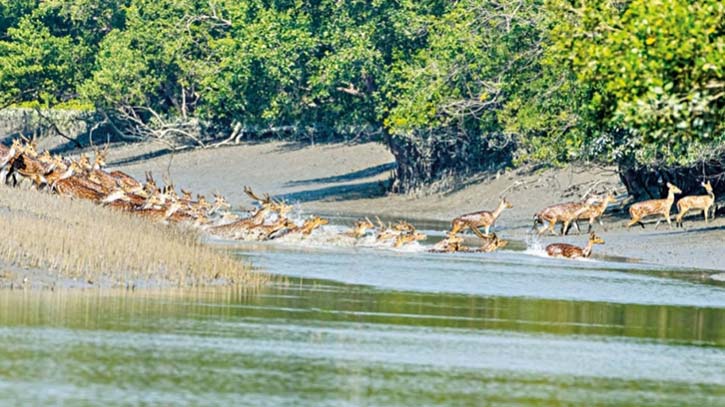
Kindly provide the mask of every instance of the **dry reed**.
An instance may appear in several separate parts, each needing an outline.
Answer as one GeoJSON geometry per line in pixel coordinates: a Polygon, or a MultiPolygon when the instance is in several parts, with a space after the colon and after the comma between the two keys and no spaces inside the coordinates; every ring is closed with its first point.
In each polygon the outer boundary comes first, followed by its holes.
{"type": "Polygon", "coordinates": [[[72,200],[32,190],[13,189],[0,185],[0,229],[6,234],[0,241],[0,260],[17,266],[44,269],[63,278],[81,279],[94,282],[101,281],[114,286],[140,282],[165,285],[192,286],[215,284],[238,284],[255,285],[261,283],[264,277],[230,254],[203,244],[195,231],[153,223],[133,215],[99,207],[89,202],[72,200]]]}

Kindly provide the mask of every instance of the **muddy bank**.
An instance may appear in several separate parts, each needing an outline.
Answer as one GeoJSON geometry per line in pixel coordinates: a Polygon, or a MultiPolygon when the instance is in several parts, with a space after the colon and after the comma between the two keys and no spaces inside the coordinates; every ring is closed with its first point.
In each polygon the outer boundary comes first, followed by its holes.
{"type": "MultiPolygon", "coordinates": [[[[112,150],[108,160],[112,168],[124,170],[141,179],[145,170],[152,170],[161,179],[161,174],[168,173],[176,184],[200,193],[208,194],[218,191],[226,195],[233,203],[248,206],[249,202],[242,192],[242,185],[248,185],[298,204],[304,212],[348,216],[379,214],[388,217],[435,221],[436,227],[445,228],[449,220],[462,213],[493,208],[503,193],[513,202],[515,207],[503,213],[497,225],[501,235],[511,239],[528,240],[534,212],[547,205],[578,198],[589,190],[611,189],[619,193],[618,202],[605,219],[607,231],[595,226],[608,243],[596,248],[596,253],[639,259],[646,262],[672,266],[725,270],[725,261],[720,257],[725,243],[725,219],[720,218],[707,225],[698,217],[692,216],[684,229],[670,230],[665,226],[656,231],[651,223],[645,230],[638,229],[625,230],[626,214],[621,211],[622,202],[626,197],[625,190],[613,168],[585,167],[547,170],[535,172],[515,171],[492,174],[469,180],[467,186],[449,194],[385,195],[385,185],[395,167],[393,158],[383,145],[372,143],[350,145],[342,144],[307,146],[277,142],[270,142],[217,149],[169,154],[163,150],[163,146],[137,145],[121,146],[112,150]]],[[[546,244],[556,241],[580,243],[586,240],[584,236],[571,236],[564,238],[543,236],[540,243],[546,244]]]]}

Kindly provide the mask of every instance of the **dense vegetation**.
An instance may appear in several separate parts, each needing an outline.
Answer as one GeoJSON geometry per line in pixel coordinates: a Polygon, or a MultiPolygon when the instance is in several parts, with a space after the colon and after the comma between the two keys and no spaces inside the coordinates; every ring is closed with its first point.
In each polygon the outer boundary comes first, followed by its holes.
{"type": "Polygon", "coordinates": [[[203,146],[272,134],[282,137],[333,140],[364,136],[388,143],[399,164],[397,186],[403,191],[449,174],[456,175],[530,162],[565,163],[581,159],[615,163],[628,170],[644,166],[674,168],[721,163],[725,144],[725,6],[720,0],[647,0],[586,2],[573,0],[394,0],[0,0],[0,104],[6,106],[67,107],[89,109],[98,126],[127,139],[159,138],[170,143],[203,146]]]}

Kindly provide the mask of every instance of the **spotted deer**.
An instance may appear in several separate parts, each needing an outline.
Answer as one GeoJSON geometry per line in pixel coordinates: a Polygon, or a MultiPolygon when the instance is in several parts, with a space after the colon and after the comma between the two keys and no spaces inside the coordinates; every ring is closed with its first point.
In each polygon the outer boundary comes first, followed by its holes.
{"type": "Polygon", "coordinates": [[[708,195],[690,196],[684,197],[678,200],[676,205],[678,209],[678,214],[676,218],[676,225],[682,227],[683,223],[682,221],[685,215],[691,210],[702,210],[707,225],[708,221],[708,215],[711,209],[713,210],[713,220],[715,216],[714,205],[715,197],[711,183],[709,181],[701,184],[705,189],[708,195]]]}
{"type": "MultiPolygon", "coordinates": [[[[630,206],[629,211],[632,220],[625,226],[628,228],[638,223],[643,228],[645,228],[644,223],[641,222],[641,219],[649,216],[662,215],[672,229],[670,214],[671,208],[674,202],[675,194],[679,194],[683,192],[677,187],[671,183],[667,183],[668,189],[668,196],[664,199],[654,199],[636,203],[630,206]]],[[[662,219],[658,219],[655,229],[660,225],[662,219]]]]}
{"type": "Polygon", "coordinates": [[[555,235],[556,233],[554,229],[557,223],[562,222],[562,227],[561,234],[564,235],[566,221],[572,217],[572,214],[581,209],[582,203],[580,202],[567,202],[549,206],[534,214],[533,219],[534,221],[532,229],[536,229],[539,223],[543,224],[543,227],[537,230],[537,234],[541,235],[547,231],[555,235]]]}
{"type": "Polygon", "coordinates": [[[468,228],[481,238],[484,239],[489,235],[489,231],[505,208],[506,209],[514,207],[505,197],[501,197],[498,207],[493,211],[481,211],[465,214],[455,218],[452,222],[451,232],[455,234],[460,232],[468,228]],[[478,229],[484,227],[484,234],[478,229]]]}
{"type": "Polygon", "coordinates": [[[182,205],[178,201],[174,200],[167,207],[163,207],[158,209],[154,208],[142,209],[135,210],[133,213],[136,215],[143,217],[151,221],[158,222],[165,222],[180,209],[182,205]]]}
{"type": "Polygon", "coordinates": [[[595,219],[606,232],[606,230],[602,221],[602,217],[609,204],[617,202],[615,198],[610,192],[603,197],[598,197],[591,201],[590,207],[591,208],[580,213],[574,221],[574,226],[575,224],[578,231],[579,229],[578,225],[575,221],[580,220],[588,220],[588,233],[592,232],[592,227],[595,219]]]}
{"type": "Polygon", "coordinates": [[[603,244],[606,242],[593,232],[590,232],[588,241],[586,246],[583,248],[569,244],[561,243],[556,243],[548,245],[545,250],[548,255],[552,257],[558,257],[575,259],[578,258],[587,258],[591,256],[592,250],[594,244],[603,244]]]}

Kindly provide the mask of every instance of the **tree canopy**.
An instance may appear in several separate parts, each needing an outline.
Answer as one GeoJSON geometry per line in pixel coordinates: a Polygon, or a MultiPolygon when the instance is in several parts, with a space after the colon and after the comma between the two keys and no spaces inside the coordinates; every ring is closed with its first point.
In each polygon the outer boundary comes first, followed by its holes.
{"type": "Polygon", "coordinates": [[[0,0],[0,102],[4,107],[30,105],[46,108],[81,107],[93,110],[110,130],[133,139],[155,137],[171,142],[206,146],[242,131],[251,136],[272,133],[285,137],[310,137],[334,140],[364,135],[388,143],[399,164],[398,176],[406,189],[438,177],[531,162],[565,163],[576,160],[594,160],[610,163],[686,165],[722,155],[725,142],[725,6],[721,1],[645,0],[587,2],[578,0],[456,0],[347,0],[0,0]]]}

